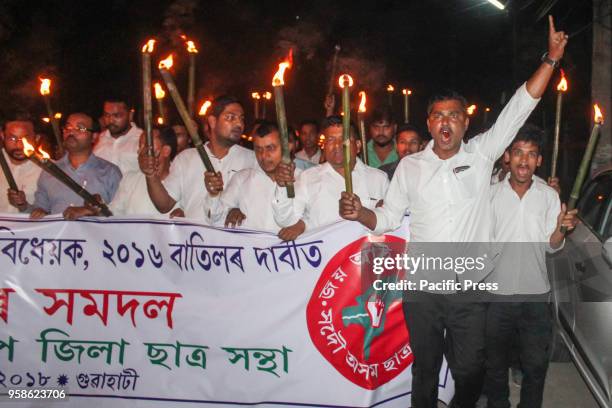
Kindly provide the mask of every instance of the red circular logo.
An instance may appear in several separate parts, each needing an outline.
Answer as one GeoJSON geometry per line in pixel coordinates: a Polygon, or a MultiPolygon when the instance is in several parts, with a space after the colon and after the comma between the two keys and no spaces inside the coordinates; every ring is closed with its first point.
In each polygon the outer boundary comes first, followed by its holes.
{"type": "Polygon", "coordinates": [[[372,274],[362,277],[362,247],[367,244],[370,249],[373,241],[389,244],[385,256],[395,256],[394,251],[388,252],[388,248],[403,248],[405,240],[392,236],[364,237],[351,243],[338,252],[326,265],[316,285],[306,310],[309,333],[314,344],[321,354],[346,378],[357,385],[370,390],[375,389],[393,379],[412,363],[413,357],[409,344],[409,334],[405,324],[400,291],[391,291],[384,293],[374,290],[372,283],[372,274]]]}

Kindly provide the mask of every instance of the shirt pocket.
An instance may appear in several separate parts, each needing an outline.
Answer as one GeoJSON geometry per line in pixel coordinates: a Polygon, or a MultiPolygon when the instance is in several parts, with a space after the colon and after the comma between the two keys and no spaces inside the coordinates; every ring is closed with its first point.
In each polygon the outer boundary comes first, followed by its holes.
{"type": "Polygon", "coordinates": [[[477,173],[477,169],[473,166],[457,173],[453,172],[452,177],[454,177],[456,189],[457,196],[462,199],[472,199],[476,197],[478,192],[479,184],[480,186],[479,179],[481,175],[477,173]]]}

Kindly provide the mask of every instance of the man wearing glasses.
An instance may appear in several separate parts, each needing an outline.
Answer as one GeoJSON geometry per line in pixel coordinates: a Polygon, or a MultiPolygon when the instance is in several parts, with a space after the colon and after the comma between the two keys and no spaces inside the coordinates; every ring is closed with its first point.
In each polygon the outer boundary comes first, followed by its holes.
{"type": "Polygon", "coordinates": [[[3,128],[3,144],[4,150],[0,154],[3,154],[17,185],[18,191],[10,189],[7,181],[5,177],[0,177],[0,213],[15,213],[25,210],[29,202],[33,202],[36,185],[41,169],[32,162],[28,160],[23,151],[23,146],[22,139],[25,138],[33,144],[36,136],[33,123],[29,120],[13,120],[7,122],[3,128]]]}
{"type": "Polygon", "coordinates": [[[204,147],[217,173],[207,172],[195,148],[188,148],[178,155],[172,163],[169,174],[163,182],[158,175],[158,159],[154,157],[147,157],[142,151],[139,159],[140,167],[146,178],[149,195],[159,212],[166,213],[172,209],[178,202],[186,217],[204,221],[208,220],[204,212],[204,203],[209,190],[216,194],[222,191],[233,175],[242,169],[258,167],[254,152],[238,145],[244,130],[245,120],[243,107],[236,98],[228,96],[221,96],[214,100],[206,119],[210,129],[209,135],[210,139],[204,147]]]}
{"type": "MultiPolygon", "coordinates": [[[[122,176],[121,172],[117,166],[93,154],[93,144],[94,120],[89,116],[82,113],[73,113],[68,118],[63,130],[63,144],[68,154],[56,162],[59,168],[79,184],[93,194],[99,194],[104,203],[109,203],[114,196],[122,176]]],[[[38,179],[33,206],[29,205],[25,211],[30,213],[31,219],[39,219],[48,214],[63,213],[66,218],[72,218],[72,212],[77,211],[83,204],[83,199],[59,181],[47,173],[43,171],[38,179]]]]}
{"type": "MultiPolygon", "coordinates": [[[[429,243],[474,243],[491,241],[492,214],[490,200],[490,176],[494,163],[511,142],[542,96],[553,73],[564,53],[568,36],[555,30],[552,17],[549,18],[548,53],[544,54],[541,64],[529,80],[518,89],[490,129],[464,144],[463,137],[469,124],[465,99],[457,93],[449,92],[432,98],[428,107],[427,125],[433,139],[423,150],[401,161],[392,180],[382,208],[371,210],[362,205],[360,197],[343,192],[340,202],[340,213],[343,218],[358,221],[378,235],[399,227],[407,209],[410,210],[410,245],[429,243]]],[[[411,399],[413,408],[435,407],[437,403],[439,370],[445,353],[455,384],[453,407],[474,407],[480,393],[485,357],[485,329],[486,305],[477,299],[465,300],[466,293],[415,291],[406,294],[406,300],[403,306],[413,354],[411,399]]],[[[484,278],[490,269],[470,276],[476,283],[484,278]]],[[[462,277],[453,273],[452,277],[459,282],[462,277]]]]}

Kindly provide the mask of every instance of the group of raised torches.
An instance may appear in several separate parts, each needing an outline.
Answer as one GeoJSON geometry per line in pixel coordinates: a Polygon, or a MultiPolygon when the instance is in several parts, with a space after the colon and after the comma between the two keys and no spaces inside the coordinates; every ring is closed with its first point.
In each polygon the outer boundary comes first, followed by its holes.
{"type": "MultiPolygon", "coordinates": [[[[49,116],[43,119],[52,125],[56,148],[53,153],[59,164],[55,164],[41,146],[36,146],[27,120],[8,121],[7,125],[15,124],[26,129],[18,132],[29,136],[19,138],[25,156],[69,190],[64,195],[70,197],[68,206],[61,211],[68,220],[88,215],[111,215],[112,207],[121,208],[115,215],[143,215],[158,216],[165,213],[197,219],[204,223],[264,230],[276,233],[283,239],[294,239],[306,229],[303,217],[295,216],[282,219],[275,209],[279,201],[276,186],[282,186],[289,190],[288,198],[294,198],[293,181],[303,171],[316,166],[330,166],[344,181],[344,188],[339,190],[353,193],[356,162],[375,174],[373,180],[384,174],[391,179],[399,161],[404,157],[422,150],[426,144],[423,132],[409,123],[409,98],[413,91],[403,88],[403,124],[398,126],[391,110],[394,87],[390,83],[386,89],[389,99],[387,105],[373,111],[367,136],[364,116],[366,109],[366,93],[360,90],[356,125],[351,121],[350,91],[354,79],[345,73],[332,79],[342,92],[342,107],[340,115],[334,115],[335,99],[331,91],[325,102],[326,117],[322,123],[312,120],[304,120],[296,130],[288,126],[283,97],[284,73],[292,64],[291,50],[287,59],[280,63],[272,82],[277,122],[266,120],[266,104],[273,96],[269,91],[253,92],[255,122],[249,134],[244,133],[244,106],[233,97],[221,96],[213,102],[206,100],[200,106],[196,117],[200,120],[200,134],[194,117],[195,55],[198,51],[192,41],[184,38],[190,57],[187,105],[183,102],[170,72],[173,62],[172,53],[158,64],[160,72],[183,122],[168,122],[164,105],[165,91],[159,82],[151,84],[150,57],[154,50],[155,40],[149,40],[142,48],[143,64],[144,132],[132,122],[133,109],[126,101],[109,99],[105,103],[100,132],[93,132],[96,122],[82,114],[75,114],[91,124],[71,126],[75,115],[68,116],[63,130],[58,126],[63,114],[52,111],[50,97],[51,80],[42,77],[40,90],[49,116]],[[117,191],[88,192],[87,179],[74,181],[78,166],[84,164],[92,153],[110,162],[120,170],[115,188],[119,189],[121,177],[126,186],[114,200],[117,191]],[[179,165],[170,166],[170,161],[189,146],[193,147],[203,165],[204,185],[197,179],[187,181],[193,184],[188,189],[175,180],[186,176],[175,173],[179,165]],[[225,191],[240,191],[243,186],[232,188],[231,181],[233,174],[252,167],[265,174],[267,178],[255,177],[270,190],[258,197],[233,197],[225,191]],[[73,160],[70,145],[71,129],[91,133],[91,139],[85,149],[89,152],[79,160],[73,160]],[[267,214],[249,214],[249,201],[263,198],[269,201],[267,214]],[[113,115],[122,117],[122,124],[105,126],[102,122],[113,115]],[[156,98],[158,115],[153,124],[151,96],[156,98]],[[62,161],[72,163],[72,171],[65,171],[62,161]],[[290,173],[291,181],[276,176],[290,173]],[[169,189],[161,181],[169,177],[169,189]],[[254,152],[244,149],[241,145],[248,145],[254,152]],[[240,164],[231,163],[234,156],[240,164]],[[83,204],[73,196],[81,196],[83,204]],[[149,205],[133,204],[144,201],[149,205]],[[137,194],[146,190],[148,195],[137,194]]],[[[8,141],[9,161],[1,160],[9,188],[7,195],[9,205],[36,218],[55,212],[59,208],[48,204],[49,196],[41,201],[48,205],[43,209],[35,199],[36,191],[26,194],[18,185],[32,184],[32,180],[15,181],[12,172],[19,163],[10,153],[13,149],[8,141]]],[[[568,89],[564,75],[559,86],[552,178],[555,173],[562,91],[568,89]]],[[[386,176],[377,195],[362,188],[361,193],[377,196],[374,205],[382,205],[387,183],[386,176]]],[[[197,162],[186,152],[178,156],[177,160],[194,166],[197,162]]],[[[467,116],[473,116],[477,105],[465,106],[467,116]]],[[[330,211],[335,215],[325,222],[332,222],[339,219],[337,212],[330,211]]],[[[310,227],[324,224],[311,219],[310,227]]],[[[336,72],[337,47],[332,74],[336,72]]],[[[0,210],[11,212],[5,203],[0,210]]],[[[11,136],[5,130],[5,143],[11,136]]],[[[485,122],[490,109],[485,108],[485,122]]]]}

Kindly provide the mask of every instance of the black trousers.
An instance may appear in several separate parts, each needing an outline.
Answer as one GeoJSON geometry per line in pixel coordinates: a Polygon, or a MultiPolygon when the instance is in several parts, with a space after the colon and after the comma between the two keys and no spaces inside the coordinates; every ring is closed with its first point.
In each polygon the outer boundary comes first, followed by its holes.
{"type": "Polygon", "coordinates": [[[511,364],[511,350],[518,331],[519,354],[523,373],[519,408],[536,408],[541,407],[545,380],[549,359],[549,352],[552,339],[552,317],[549,302],[491,302],[487,314],[486,339],[487,360],[486,365],[486,390],[489,408],[510,408],[508,380],[508,370],[511,364]]]}
{"type": "Polygon", "coordinates": [[[485,352],[485,333],[486,307],[485,303],[463,301],[460,294],[445,295],[422,292],[411,292],[411,300],[403,303],[404,314],[409,332],[411,346],[414,358],[412,369],[412,390],[411,399],[413,408],[437,408],[439,373],[445,353],[455,384],[455,396],[453,400],[453,407],[468,408],[474,407],[481,391],[484,372],[485,352]]]}

